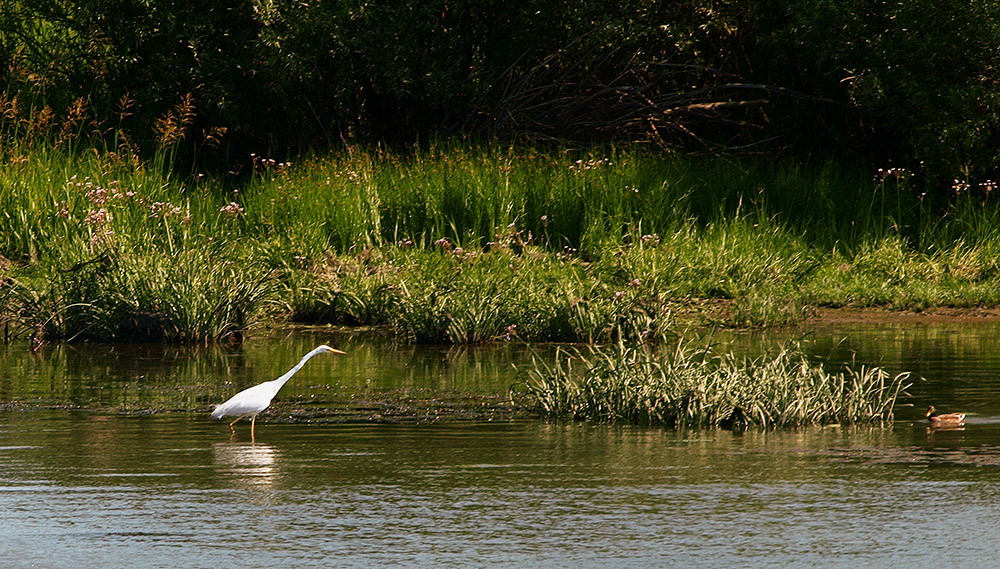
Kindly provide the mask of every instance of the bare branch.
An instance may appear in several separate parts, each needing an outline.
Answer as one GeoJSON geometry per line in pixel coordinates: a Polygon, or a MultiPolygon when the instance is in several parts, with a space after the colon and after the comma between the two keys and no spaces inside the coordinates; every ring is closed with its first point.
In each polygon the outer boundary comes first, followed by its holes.
{"type": "Polygon", "coordinates": [[[752,139],[767,120],[762,110],[770,104],[796,102],[851,107],[847,104],[776,86],[741,82],[737,76],[720,70],[697,65],[645,60],[639,52],[624,54],[615,49],[593,50],[571,58],[570,53],[573,45],[547,57],[525,73],[515,76],[515,67],[506,70],[501,100],[484,106],[493,110],[483,114],[482,127],[501,137],[528,137],[536,140],[568,142],[591,142],[605,140],[645,142],[665,146],[695,143],[702,147],[744,150],[772,141],[752,139]]]}

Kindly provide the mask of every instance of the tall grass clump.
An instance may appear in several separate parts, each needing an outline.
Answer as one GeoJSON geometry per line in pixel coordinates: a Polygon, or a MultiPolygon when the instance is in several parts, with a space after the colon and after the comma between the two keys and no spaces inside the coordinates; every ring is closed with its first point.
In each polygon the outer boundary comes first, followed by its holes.
{"type": "MultiPolygon", "coordinates": [[[[534,243],[552,250],[599,248],[606,240],[618,240],[643,222],[650,231],[666,231],[678,211],[686,210],[685,185],[669,183],[683,176],[681,162],[651,153],[610,148],[600,153],[573,151],[557,152],[494,146],[477,147],[449,145],[405,155],[380,155],[371,158],[360,153],[320,162],[329,174],[375,193],[376,209],[359,209],[358,214],[378,213],[377,222],[371,221],[369,226],[377,236],[376,243],[393,244],[406,240],[424,248],[443,238],[465,249],[487,246],[512,225],[532,236],[534,243]],[[368,178],[357,164],[375,161],[368,178]]],[[[350,190],[330,194],[338,198],[350,196],[350,190]]],[[[354,210],[349,198],[342,201],[354,210]]]]}
{"type": "Polygon", "coordinates": [[[812,361],[795,345],[782,346],[776,353],[755,357],[742,357],[681,340],[672,351],[657,350],[649,346],[620,343],[607,347],[591,347],[587,352],[577,349],[560,349],[552,363],[536,359],[517,389],[541,414],[600,422],[619,422],[687,427],[771,427],[839,423],[877,423],[892,420],[894,400],[909,386],[907,373],[891,377],[882,368],[847,367],[832,373],[812,361]]]}
{"type": "Polygon", "coordinates": [[[807,244],[804,238],[791,232],[770,218],[756,216],[740,215],[702,225],[691,217],[671,223],[672,230],[664,234],[636,231],[617,243],[607,243],[591,267],[601,281],[614,284],[631,295],[661,304],[696,298],[725,300],[730,304],[732,323],[739,326],[752,326],[797,323],[804,315],[799,289],[823,263],[821,255],[807,244]]]}
{"type": "Polygon", "coordinates": [[[358,151],[319,158],[306,158],[301,162],[281,161],[252,155],[253,174],[237,192],[247,235],[255,240],[290,252],[301,257],[315,257],[330,250],[340,252],[382,244],[380,222],[383,208],[381,194],[373,179],[377,171],[391,166],[384,165],[376,166],[374,155],[358,151]]]}
{"type": "MultiPolygon", "coordinates": [[[[264,317],[305,322],[387,326],[408,339],[422,342],[475,343],[515,337],[526,341],[668,340],[677,313],[707,323],[748,327],[797,323],[815,306],[877,306],[914,311],[937,306],[1000,306],[1000,236],[993,183],[957,184],[955,202],[930,204],[913,191],[906,172],[895,170],[861,178],[834,165],[815,167],[745,160],[684,158],[634,149],[547,150],[493,146],[436,145],[404,154],[355,148],[291,162],[252,156],[252,176],[227,180],[178,173],[167,167],[172,146],[165,143],[154,158],[145,162],[129,151],[77,152],[39,142],[0,165],[0,294],[14,300],[0,305],[1,318],[48,337],[124,337],[205,338],[232,336],[235,325],[214,323],[201,330],[181,331],[213,320],[164,307],[182,304],[179,290],[191,295],[188,306],[222,306],[221,299],[199,301],[196,296],[231,289],[238,309],[218,309],[226,321],[247,322],[264,317]],[[130,318],[140,323],[131,333],[123,323],[130,318]],[[151,299],[163,294],[163,307],[151,299]]],[[[178,108],[174,136],[186,126],[178,108]]]]}
{"type": "Polygon", "coordinates": [[[253,243],[240,241],[237,236],[243,232],[242,208],[216,187],[194,180],[182,182],[161,171],[105,153],[73,153],[41,146],[22,162],[0,169],[0,203],[5,207],[0,215],[0,255],[12,261],[0,285],[3,317],[37,339],[206,341],[238,337],[245,329],[265,316],[276,291],[270,268],[262,262],[253,243]]]}
{"type": "Polygon", "coordinates": [[[4,293],[8,313],[15,315],[17,325],[37,340],[163,341],[182,342],[201,342],[240,338],[246,329],[266,317],[276,289],[271,272],[262,264],[240,260],[215,246],[185,248],[170,255],[154,251],[133,251],[114,254],[102,252],[70,264],[68,260],[8,279],[4,293]]]}
{"type": "Polygon", "coordinates": [[[595,271],[575,257],[550,255],[542,248],[527,242],[525,233],[512,228],[497,236],[488,248],[463,249],[442,238],[429,249],[406,244],[310,259],[303,258],[284,265],[279,278],[292,320],[305,321],[314,318],[333,323],[389,326],[398,336],[422,343],[482,343],[496,340],[608,342],[619,338],[661,341],[672,336],[673,317],[662,299],[641,293],[627,283],[617,286],[602,282],[595,271]]]}

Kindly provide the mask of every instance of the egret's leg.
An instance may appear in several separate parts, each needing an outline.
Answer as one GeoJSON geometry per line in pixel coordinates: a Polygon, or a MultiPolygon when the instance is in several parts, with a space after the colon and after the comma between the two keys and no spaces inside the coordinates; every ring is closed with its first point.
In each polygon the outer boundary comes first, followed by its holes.
{"type": "Polygon", "coordinates": [[[242,417],[243,416],[238,416],[234,421],[229,424],[230,428],[233,434],[235,434],[235,431],[234,424],[239,421],[242,417]]]}
{"type": "Polygon", "coordinates": [[[256,415],[255,413],[251,418],[251,440],[254,440],[254,431],[256,415]]]}

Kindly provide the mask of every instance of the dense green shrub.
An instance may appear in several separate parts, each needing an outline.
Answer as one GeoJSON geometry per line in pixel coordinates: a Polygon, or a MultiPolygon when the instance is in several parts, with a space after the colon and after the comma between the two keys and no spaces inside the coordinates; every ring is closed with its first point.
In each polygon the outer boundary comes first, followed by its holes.
{"type": "MultiPolygon", "coordinates": [[[[850,104],[854,113],[836,105],[818,107],[814,123],[804,123],[801,115],[793,120],[803,142],[808,142],[807,133],[831,132],[864,153],[864,158],[880,167],[903,166],[919,171],[930,185],[942,192],[950,190],[953,179],[982,181],[995,176],[1000,162],[1000,98],[997,94],[1000,62],[1000,4],[992,2],[875,1],[803,0],[780,2],[737,2],[744,15],[735,19],[751,23],[752,38],[747,61],[756,66],[758,80],[850,104]]],[[[776,119],[789,116],[788,110],[775,107],[776,119]]]]}
{"type": "Polygon", "coordinates": [[[977,183],[993,178],[1000,159],[997,69],[1000,58],[1000,4],[984,2],[784,0],[780,2],[699,0],[666,3],[620,2],[611,9],[601,1],[555,3],[533,0],[505,2],[321,1],[216,2],[0,0],[0,56],[9,63],[0,72],[4,86],[3,135],[67,140],[86,136],[119,145],[182,144],[183,157],[212,156],[230,171],[253,151],[279,154],[351,142],[405,144],[458,134],[588,142],[626,139],[711,150],[732,149],[790,153],[797,157],[836,153],[872,167],[907,167],[944,201],[954,179],[977,183]]]}

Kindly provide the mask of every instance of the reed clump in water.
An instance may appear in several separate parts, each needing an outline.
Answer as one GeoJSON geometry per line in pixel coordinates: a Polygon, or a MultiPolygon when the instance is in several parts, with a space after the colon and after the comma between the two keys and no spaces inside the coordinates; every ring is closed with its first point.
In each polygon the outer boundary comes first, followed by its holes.
{"type": "Polygon", "coordinates": [[[657,350],[650,346],[618,344],[608,347],[593,346],[586,352],[576,349],[560,349],[552,363],[537,358],[517,390],[542,414],[552,417],[567,417],[598,422],[618,422],[679,427],[778,427],[823,424],[881,423],[892,420],[895,399],[910,386],[908,373],[891,376],[879,367],[847,367],[832,373],[810,360],[798,345],[784,345],[774,353],[753,357],[743,357],[681,340],[672,351],[657,350]]]}

